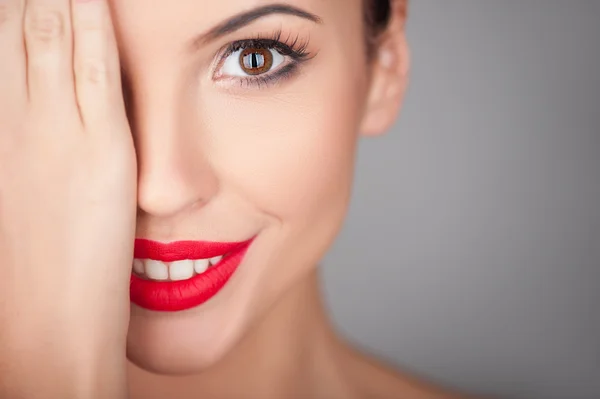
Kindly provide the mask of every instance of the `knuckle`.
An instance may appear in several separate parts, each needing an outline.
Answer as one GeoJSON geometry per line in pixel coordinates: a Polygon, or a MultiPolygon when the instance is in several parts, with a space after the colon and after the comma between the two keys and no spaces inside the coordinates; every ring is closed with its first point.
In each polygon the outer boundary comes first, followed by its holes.
{"type": "Polygon", "coordinates": [[[22,16],[22,12],[21,1],[0,1],[0,29],[5,26],[11,23],[20,22],[22,16]]]}
{"type": "Polygon", "coordinates": [[[39,42],[45,43],[52,42],[62,39],[64,37],[66,25],[65,20],[65,16],[60,12],[42,7],[34,7],[34,9],[29,11],[28,23],[26,25],[27,32],[31,38],[39,42]]]}
{"type": "Polygon", "coordinates": [[[85,84],[90,84],[96,86],[103,87],[108,86],[110,79],[110,70],[105,60],[95,59],[92,60],[84,60],[78,63],[77,67],[75,69],[75,73],[78,80],[85,84]]]}
{"type": "Polygon", "coordinates": [[[10,4],[10,3],[6,2],[4,3],[0,3],[0,28],[5,25],[10,20],[13,15],[13,10],[10,4]]]}

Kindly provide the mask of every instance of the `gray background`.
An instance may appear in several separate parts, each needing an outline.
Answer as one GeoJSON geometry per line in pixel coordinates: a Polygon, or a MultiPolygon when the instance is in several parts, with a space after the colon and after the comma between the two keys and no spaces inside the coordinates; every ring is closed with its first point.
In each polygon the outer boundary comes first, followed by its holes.
{"type": "Polygon", "coordinates": [[[354,201],[347,225],[324,263],[328,298],[339,326],[351,339],[400,366],[444,384],[504,398],[600,399],[600,150],[600,0],[411,0],[408,31],[413,57],[412,79],[404,110],[394,129],[384,138],[361,141],[354,201]]]}

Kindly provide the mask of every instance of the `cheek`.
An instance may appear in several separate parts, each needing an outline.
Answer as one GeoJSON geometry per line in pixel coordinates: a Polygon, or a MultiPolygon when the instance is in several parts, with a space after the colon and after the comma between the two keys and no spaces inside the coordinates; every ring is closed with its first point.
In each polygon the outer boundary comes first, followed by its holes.
{"type": "Polygon", "coordinates": [[[261,210],[281,218],[291,218],[301,209],[312,207],[313,203],[330,194],[335,185],[339,188],[347,183],[350,173],[355,136],[345,114],[339,109],[313,108],[303,109],[285,104],[240,106],[235,115],[222,123],[220,131],[226,130],[237,133],[228,137],[221,137],[215,145],[214,159],[212,163],[224,186],[231,185],[261,210]]]}

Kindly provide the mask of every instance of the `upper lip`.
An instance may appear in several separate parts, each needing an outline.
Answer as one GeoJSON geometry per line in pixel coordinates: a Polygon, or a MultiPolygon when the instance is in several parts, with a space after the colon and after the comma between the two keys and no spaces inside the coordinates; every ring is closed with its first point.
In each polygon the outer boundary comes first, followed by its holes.
{"type": "Polygon", "coordinates": [[[139,259],[148,259],[166,262],[172,262],[189,259],[207,259],[225,255],[245,245],[250,243],[252,239],[240,242],[218,242],[196,241],[179,241],[167,243],[163,243],[146,239],[136,239],[134,246],[134,258],[139,259]]]}

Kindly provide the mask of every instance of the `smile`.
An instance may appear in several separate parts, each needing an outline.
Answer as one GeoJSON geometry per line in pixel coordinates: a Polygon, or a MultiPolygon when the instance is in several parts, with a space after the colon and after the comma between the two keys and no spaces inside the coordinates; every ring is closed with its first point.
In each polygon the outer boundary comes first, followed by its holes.
{"type": "Polygon", "coordinates": [[[136,239],[134,249],[133,272],[131,276],[130,289],[131,302],[141,307],[149,310],[170,312],[186,310],[201,305],[217,294],[225,285],[237,269],[253,239],[243,242],[226,242],[181,241],[166,244],[142,239],[136,239]]]}

